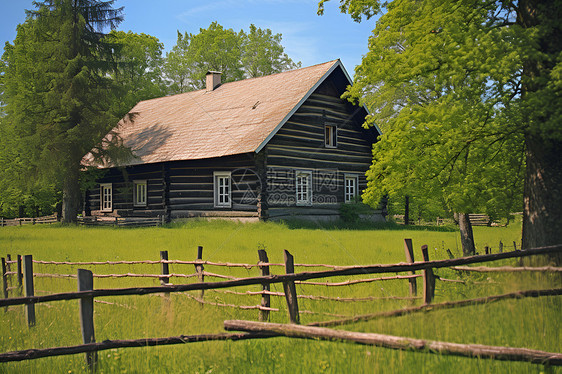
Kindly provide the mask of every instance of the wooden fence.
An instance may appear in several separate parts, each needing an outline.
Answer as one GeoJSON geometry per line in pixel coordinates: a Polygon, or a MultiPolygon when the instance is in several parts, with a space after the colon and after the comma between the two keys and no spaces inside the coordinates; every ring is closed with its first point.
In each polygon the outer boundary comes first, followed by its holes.
{"type": "MultiPolygon", "coordinates": [[[[78,224],[89,226],[106,226],[129,227],[143,227],[160,226],[164,224],[165,220],[163,216],[153,217],[108,217],[86,216],[79,216],[77,219],[78,224]]],[[[42,224],[50,224],[59,222],[59,217],[57,213],[47,216],[32,218],[23,218],[5,219],[0,217],[0,227],[9,226],[16,226],[42,224]]]]}
{"type": "MultiPolygon", "coordinates": [[[[88,270],[78,269],[76,277],[79,284],[79,292],[35,296],[33,286],[33,260],[31,256],[18,256],[15,261],[2,259],[4,298],[0,300],[0,306],[25,305],[29,327],[35,324],[35,304],[60,300],[80,300],[81,325],[84,345],[0,353],[0,362],[13,361],[67,354],[85,353],[88,366],[95,367],[97,351],[110,348],[158,345],[213,340],[236,340],[277,336],[346,340],[398,349],[421,350],[432,352],[518,361],[538,362],[549,365],[562,365],[562,354],[517,348],[464,345],[444,342],[424,342],[411,338],[381,336],[350,336],[351,332],[322,329],[318,326],[341,325],[371,318],[379,318],[449,307],[456,307],[511,298],[552,296],[562,294],[562,289],[525,291],[485,298],[430,305],[434,294],[436,278],[432,270],[440,268],[450,268],[496,260],[562,252],[562,245],[445,260],[429,261],[426,246],[422,246],[423,262],[414,262],[411,240],[404,241],[407,263],[381,265],[351,266],[341,266],[321,264],[295,264],[293,256],[288,252],[284,251],[284,264],[269,263],[265,252],[259,252],[260,263],[254,264],[214,263],[202,260],[202,247],[198,248],[198,258],[194,261],[167,260],[167,253],[161,253],[161,261],[124,261],[79,263],[42,261],[36,263],[61,264],[72,264],[161,263],[162,273],[149,276],[160,278],[162,286],[107,289],[93,289],[94,274],[88,270]],[[245,334],[213,334],[136,340],[95,342],[93,319],[94,300],[99,297],[195,291],[204,291],[251,285],[262,285],[262,292],[254,293],[262,296],[259,319],[263,321],[268,319],[270,295],[278,295],[286,298],[289,321],[295,325],[299,324],[299,309],[295,283],[312,284],[327,284],[306,282],[315,279],[355,275],[411,272],[409,276],[373,278],[369,281],[388,279],[407,279],[411,296],[417,292],[415,284],[415,271],[422,271],[424,305],[404,310],[385,312],[376,315],[360,316],[318,323],[305,329],[281,328],[272,324],[255,325],[229,321],[225,321],[225,328],[252,332],[245,334]],[[261,276],[229,279],[215,282],[204,282],[204,275],[217,276],[213,273],[204,273],[204,264],[236,267],[259,268],[261,276]],[[171,285],[167,281],[173,276],[164,265],[178,263],[195,265],[198,283],[171,285]],[[14,274],[18,283],[17,289],[25,289],[25,296],[8,298],[7,278],[14,274]],[[294,268],[299,266],[322,266],[331,270],[294,273],[294,268]],[[272,293],[269,289],[270,284],[283,283],[284,293],[272,293]],[[285,274],[269,274],[269,266],[285,266],[285,274]],[[7,267],[17,263],[17,269],[14,273],[7,267]],[[403,341],[400,345],[389,342],[403,341]]],[[[561,268],[551,268],[546,270],[561,272],[561,268]]]]}
{"type": "Polygon", "coordinates": [[[0,217],[0,227],[9,226],[35,225],[36,224],[50,224],[58,222],[58,215],[56,212],[55,214],[47,216],[31,218],[23,218],[5,219],[0,217]]]}
{"type": "Polygon", "coordinates": [[[78,224],[88,226],[105,226],[128,227],[143,227],[160,226],[165,223],[165,217],[161,216],[153,217],[109,217],[87,216],[79,216],[77,220],[78,224]]]}

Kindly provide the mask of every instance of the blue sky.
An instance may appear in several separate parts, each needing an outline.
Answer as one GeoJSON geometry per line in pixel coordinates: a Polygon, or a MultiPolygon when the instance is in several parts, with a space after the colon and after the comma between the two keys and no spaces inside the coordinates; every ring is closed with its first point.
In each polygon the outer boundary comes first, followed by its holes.
{"type": "MultiPolygon", "coordinates": [[[[211,22],[216,21],[227,28],[248,30],[248,26],[252,23],[261,28],[269,28],[275,33],[282,33],[285,50],[293,60],[302,62],[304,67],[340,58],[351,76],[355,67],[367,51],[368,38],[375,26],[375,20],[364,21],[360,23],[353,22],[349,16],[339,12],[339,0],[333,0],[327,4],[324,16],[317,16],[317,0],[163,0],[156,1],[140,0],[116,0],[115,7],[124,6],[124,22],[119,26],[119,30],[150,34],[160,39],[168,52],[175,44],[177,39],[177,30],[182,32],[198,33],[200,28],[207,28],[211,22]]],[[[32,9],[32,0],[0,0],[0,42],[13,41],[16,34],[16,26],[25,20],[25,9],[32,9]]]]}

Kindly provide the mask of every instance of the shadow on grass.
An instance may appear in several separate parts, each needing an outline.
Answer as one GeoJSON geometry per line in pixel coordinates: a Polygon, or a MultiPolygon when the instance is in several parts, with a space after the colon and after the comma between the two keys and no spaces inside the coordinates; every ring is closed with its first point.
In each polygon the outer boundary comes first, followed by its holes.
{"type": "Polygon", "coordinates": [[[290,229],[312,229],[335,230],[356,230],[360,231],[369,230],[410,231],[414,230],[421,231],[452,232],[458,231],[458,228],[454,226],[442,226],[420,225],[403,225],[391,222],[371,222],[367,221],[347,222],[341,220],[330,222],[312,221],[295,219],[292,219],[281,222],[290,229]]]}

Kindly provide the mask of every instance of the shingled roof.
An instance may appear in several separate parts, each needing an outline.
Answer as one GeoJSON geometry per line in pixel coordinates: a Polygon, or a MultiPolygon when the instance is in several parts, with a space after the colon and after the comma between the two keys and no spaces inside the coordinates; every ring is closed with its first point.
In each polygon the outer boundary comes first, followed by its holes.
{"type": "Polygon", "coordinates": [[[259,151],[320,84],[339,66],[345,71],[339,59],[321,64],[267,76],[222,84],[212,91],[201,90],[139,102],[130,112],[132,120],[126,117],[111,131],[118,134],[126,147],[130,147],[137,157],[121,166],[183,160],[212,158],[259,151]]]}

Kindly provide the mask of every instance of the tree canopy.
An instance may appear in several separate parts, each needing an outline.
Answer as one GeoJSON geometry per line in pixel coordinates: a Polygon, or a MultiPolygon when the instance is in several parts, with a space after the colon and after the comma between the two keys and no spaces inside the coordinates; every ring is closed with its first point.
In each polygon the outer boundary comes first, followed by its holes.
{"type": "MultiPolygon", "coordinates": [[[[369,184],[364,196],[366,201],[374,205],[383,194],[442,195],[449,209],[459,212],[472,212],[483,209],[499,215],[524,208],[523,245],[527,247],[562,243],[561,202],[559,190],[562,176],[562,138],[561,113],[562,74],[561,6],[559,1],[504,1],[492,2],[476,0],[398,0],[383,4],[374,0],[340,0],[340,8],[358,21],[383,12],[369,40],[369,50],[356,70],[355,83],[345,96],[351,100],[365,103],[373,113],[366,120],[367,125],[377,122],[385,132],[373,149],[373,165],[367,173],[369,184]]],[[[323,11],[321,0],[319,12],[323,11]]]]}
{"type": "Polygon", "coordinates": [[[272,74],[300,67],[300,63],[295,63],[287,56],[281,43],[282,34],[273,34],[271,30],[258,28],[252,24],[249,33],[242,31],[236,32],[231,29],[226,29],[216,22],[212,22],[207,29],[200,29],[199,34],[183,33],[178,32],[177,43],[166,56],[165,72],[168,79],[172,81],[171,88],[172,93],[184,92],[205,87],[205,76],[208,71],[220,71],[222,75],[222,82],[226,82],[272,74]]]}
{"type": "Polygon", "coordinates": [[[269,75],[301,67],[301,63],[292,61],[284,51],[284,47],[281,44],[282,34],[273,34],[270,29],[262,29],[257,27],[251,23],[249,32],[245,33],[242,29],[240,33],[242,50],[242,57],[241,61],[246,77],[250,78],[269,75]]]}
{"type": "Polygon", "coordinates": [[[114,104],[119,106],[113,110],[118,113],[127,112],[140,101],[165,96],[168,92],[162,69],[164,61],[162,54],[164,46],[156,37],[145,34],[112,30],[102,40],[113,48],[113,54],[114,68],[110,73],[115,85],[120,88],[121,92],[119,99],[114,104]]]}

